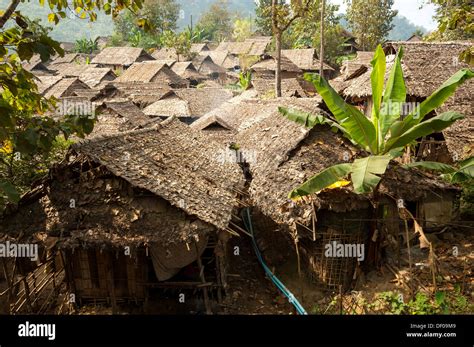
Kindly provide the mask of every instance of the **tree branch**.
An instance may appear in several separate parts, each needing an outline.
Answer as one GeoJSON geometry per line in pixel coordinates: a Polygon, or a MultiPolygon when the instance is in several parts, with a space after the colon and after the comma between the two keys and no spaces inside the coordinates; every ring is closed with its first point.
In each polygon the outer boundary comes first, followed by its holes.
{"type": "Polygon", "coordinates": [[[0,28],[4,28],[3,27],[10,18],[15,11],[20,2],[20,0],[13,0],[0,18],[0,28]]]}

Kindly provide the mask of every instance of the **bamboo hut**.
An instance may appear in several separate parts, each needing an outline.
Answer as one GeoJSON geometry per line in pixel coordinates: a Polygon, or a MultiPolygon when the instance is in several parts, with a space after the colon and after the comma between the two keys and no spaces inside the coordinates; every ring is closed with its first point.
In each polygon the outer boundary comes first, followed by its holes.
{"type": "Polygon", "coordinates": [[[97,120],[93,131],[88,137],[94,137],[125,132],[141,128],[150,123],[151,118],[146,115],[135,105],[129,101],[106,101],[99,105],[96,109],[97,120]]]}
{"type": "Polygon", "coordinates": [[[81,90],[87,90],[91,88],[86,84],[75,77],[69,78],[64,78],[60,76],[39,76],[38,90],[41,94],[47,98],[55,97],[57,99],[68,96],[74,96],[76,91],[81,90]]]}
{"type": "MultiPolygon", "coordinates": [[[[316,53],[314,48],[309,48],[307,49],[286,49],[282,50],[282,54],[292,62],[299,68],[304,72],[319,72],[320,68],[320,61],[316,57],[316,53]]],[[[335,70],[330,66],[324,63],[324,74],[325,78],[330,79],[335,75],[335,70]]]]}
{"type": "Polygon", "coordinates": [[[175,62],[172,67],[172,71],[185,80],[189,81],[190,86],[197,86],[202,82],[207,79],[207,77],[199,73],[195,67],[192,62],[175,62]]]}
{"type": "Polygon", "coordinates": [[[171,70],[165,63],[157,61],[135,63],[115,80],[118,82],[123,83],[132,83],[136,82],[143,83],[151,83],[160,84],[164,87],[177,88],[187,88],[189,83],[171,70]]]}
{"type": "Polygon", "coordinates": [[[227,79],[226,69],[218,65],[214,62],[210,56],[206,55],[207,56],[199,55],[192,60],[193,64],[196,68],[200,74],[207,76],[210,79],[218,80],[224,84],[227,79]]]}
{"type": "Polygon", "coordinates": [[[141,48],[127,47],[107,47],[104,49],[92,59],[91,63],[100,65],[98,67],[108,67],[114,70],[121,71],[125,70],[129,67],[134,63],[146,61],[153,60],[155,59],[147,53],[141,48]]]}
{"type": "MultiPolygon", "coordinates": [[[[43,234],[42,243],[50,242],[50,251],[62,256],[68,292],[75,295],[76,305],[98,302],[110,303],[115,313],[120,303],[143,303],[142,308],[146,311],[147,302],[154,300],[149,294],[153,289],[155,297],[164,294],[164,288],[181,292],[199,290],[207,313],[212,311],[211,301],[213,297],[221,298],[226,286],[226,242],[229,238],[228,225],[236,205],[234,189],[239,189],[243,186],[241,171],[237,164],[217,161],[220,149],[201,134],[173,118],[151,128],[100,137],[84,141],[72,148],[64,162],[50,171],[49,175],[37,184],[31,192],[25,195],[16,208],[9,209],[2,221],[2,233],[31,241],[37,233],[43,234]]],[[[166,302],[172,306],[177,301],[173,299],[166,302]]]]}
{"type": "MultiPolygon", "coordinates": [[[[379,209],[373,210],[370,197],[353,193],[351,186],[325,190],[299,202],[288,200],[288,193],[313,175],[335,164],[351,161],[359,156],[359,150],[343,137],[333,132],[326,126],[318,126],[310,130],[278,115],[262,118],[237,134],[235,141],[243,152],[251,153],[253,160],[248,162],[251,178],[249,192],[258,225],[257,237],[272,243],[283,233],[288,242],[293,243],[296,253],[300,255],[300,271],[305,271],[318,283],[330,289],[349,288],[360,265],[355,258],[340,258],[328,257],[324,254],[325,246],[333,242],[348,244],[363,244],[366,251],[364,264],[377,263],[381,256],[381,241],[385,236],[397,240],[404,230],[404,224],[398,214],[397,205],[401,198],[405,207],[419,220],[423,227],[441,227],[452,218],[453,205],[458,189],[431,176],[415,170],[405,170],[393,161],[380,185],[379,209]],[[442,216],[436,217],[432,211],[433,206],[447,212],[442,216]]],[[[320,109],[317,113],[324,114],[320,109]]]]}
{"type": "Polygon", "coordinates": [[[233,95],[231,91],[221,88],[191,88],[187,89],[178,89],[166,94],[159,100],[145,108],[144,113],[150,116],[161,117],[164,119],[168,117],[175,116],[184,122],[190,124],[205,114],[218,107],[223,103],[232,98],[233,95]]]}
{"type": "MultiPolygon", "coordinates": [[[[271,78],[275,76],[276,67],[277,63],[275,58],[270,55],[266,55],[262,60],[251,66],[251,69],[253,73],[254,79],[262,78],[267,79],[271,78]]],[[[295,78],[302,75],[303,71],[295,64],[289,59],[286,56],[282,55],[281,60],[281,75],[282,79],[295,78]]]]}

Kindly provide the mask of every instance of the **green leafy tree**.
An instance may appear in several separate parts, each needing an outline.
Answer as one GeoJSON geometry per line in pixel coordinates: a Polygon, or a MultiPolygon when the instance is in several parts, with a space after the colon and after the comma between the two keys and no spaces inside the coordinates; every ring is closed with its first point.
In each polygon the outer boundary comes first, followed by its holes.
{"type": "Polygon", "coordinates": [[[386,68],[386,57],[380,44],[376,50],[372,64],[373,69],[371,75],[373,106],[370,120],[355,107],[346,103],[328,83],[325,79],[317,75],[307,74],[306,79],[314,84],[316,89],[333,115],[335,119],[290,110],[285,108],[279,108],[282,114],[292,120],[311,128],[319,124],[326,124],[340,131],[351,141],[362,149],[367,155],[350,163],[341,163],[328,168],[317,174],[291,192],[289,197],[295,199],[318,192],[350,176],[355,192],[359,194],[371,192],[377,187],[390,161],[403,153],[403,149],[419,138],[445,129],[464,116],[456,112],[446,112],[430,118],[425,118],[429,113],[443,104],[455,91],[458,86],[474,76],[474,72],[468,69],[461,69],[446,81],[411,113],[401,120],[400,112],[403,104],[406,100],[406,91],[401,63],[403,53],[402,49],[398,52],[384,90],[384,84],[386,68]]]}
{"type": "Polygon", "coordinates": [[[436,5],[436,13],[435,18],[438,23],[438,29],[431,36],[433,39],[446,41],[449,40],[468,40],[474,38],[474,19],[473,4],[471,0],[429,0],[428,2],[436,5]]]}
{"type": "Polygon", "coordinates": [[[372,50],[385,39],[393,27],[392,20],[397,14],[397,11],[392,9],[394,0],[346,0],[348,7],[346,17],[347,15],[348,24],[354,35],[355,35],[362,50],[372,50]]]}
{"type": "Polygon", "coordinates": [[[234,40],[240,42],[244,41],[248,38],[252,37],[253,33],[253,22],[251,19],[247,18],[243,19],[238,18],[234,21],[233,28],[233,35],[232,35],[234,40]]]}
{"type": "Polygon", "coordinates": [[[232,20],[232,14],[230,10],[229,11],[228,1],[224,0],[219,0],[212,4],[208,11],[204,13],[197,24],[197,27],[204,32],[204,36],[208,39],[212,41],[221,41],[228,39],[232,36],[233,29],[232,20]]]}
{"type": "MultiPolygon", "coordinates": [[[[17,8],[21,0],[12,0],[4,11],[0,12],[0,86],[2,90],[0,101],[0,147],[5,152],[9,152],[14,160],[26,160],[50,153],[58,136],[62,135],[66,138],[74,134],[81,137],[92,131],[94,119],[90,116],[76,115],[65,115],[61,117],[53,117],[55,105],[55,100],[46,99],[39,93],[34,75],[23,68],[22,62],[28,61],[37,53],[44,63],[53,55],[57,54],[62,56],[64,53],[59,44],[49,37],[49,30],[41,26],[38,21],[32,21],[22,15],[17,8]]],[[[102,10],[107,14],[115,16],[122,10],[127,8],[138,10],[142,5],[141,1],[128,1],[86,2],[78,0],[69,1],[63,0],[49,0],[48,4],[51,12],[48,16],[49,22],[57,23],[66,16],[66,9],[74,9],[80,18],[88,18],[93,22],[97,17],[96,10],[102,10]]],[[[0,199],[12,201],[18,199],[19,192],[12,175],[11,166],[4,153],[0,159],[0,199]]],[[[41,5],[45,2],[40,0],[41,5]]]]}
{"type": "Polygon", "coordinates": [[[188,32],[183,32],[178,34],[172,31],[165,31],[162,36],[162,43],[164,47],[175,49],[177,56],[179,62],[182,58],[184,61],[192,59],[191,52],[191,39],[188,32]]]}
{"type": "Polygon", "coordinates": [[[271,17],[272,32],[275,40],[276,50],[276,58],[277,64],[275,74],[275,97],[281,97],[281,59],[282,39],[283,35],[295,21],[303,17],[308,11],[311,6],[316,0],[293,0],[289,2],[282,0],[272,0],[271,8],[266,8],[266,12],[263,14],[267,16],[270,15],[271,17]]]}
{"type": "Polygon", "coordinates": [[[138,11],[129,10],[124,12],[114,19],[114,38],[115,44],[130,44],[131,46],[144,48],[146,49],[155,47],[159,44],[161,36],[167,31],[172,31],[177,29],[177,21],[179,17],[179,11],[180,7],[176,0],[145,0],[143,8],[138,11]]]}
{"type": "MultiPolygon", "coordinates": [[[[474,40],[474,14],[472,0],[428,0],[428,2],[436,5],[436,15],[435,17],[438,23],[438,29],[426,37],[425,40],[434,41],[467,40],[474,40]]],[[[460,59],[471,65],[474,65],[474,45],[460,54],[460,59]]]]}
{"type": "Polygon", "coordinates": [[[267,10],[270,9],[272,5],[272,0],[257,0],[256,3],[256,10],[255,8],[256,17],[255,21],[257,28],[258,33],[265,36],[268,36],[272,35],[271,11],[267,10]]]}
{"type": "MultiPolygon", "coordinates": [[[[283,40],[291,43],[293,48],[320,47],[321,43],[321,0],[316,0],[309,8],[305,15],[299,20],[293,24],[292,28],[288,31],[287,38],[283,40]]],[[[343,54],[343,46],[345,39],[342,28],[339,23],[339,16],[337,13],[340,7],[326,2],[324,17],[324,60],[335,63],[338,57],[343,54]]]]}
{"type": "Polygon", "coordinates": [[[98,38],[94,39],[95,40],[83,38],[82,39],[76,40],[74,50],[75,52],[80,53],[91,54],[98,50],[98,38]]]}

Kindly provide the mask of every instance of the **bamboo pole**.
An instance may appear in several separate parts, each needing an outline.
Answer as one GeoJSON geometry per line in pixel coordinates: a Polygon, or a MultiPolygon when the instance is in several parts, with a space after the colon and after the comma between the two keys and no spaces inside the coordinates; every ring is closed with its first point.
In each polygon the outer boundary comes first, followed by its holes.
{"type": "MultiPolygon", "coordinates": [[[[196,251],[197,259],[198,266],[200,274],[200,278],[203,284],[205,284],[206,283],[204,271],[204,267],[202,263],[200,253],[199,255],[199,250],[197,242],[195,241],[194,243],[196,251]]],[[[209,300],[207,287],[205,285],[202,289],[203,293],[205,306],[207,315],[208,314],[212,314],[212,311],[209,300]]]]}
{"type": "Polygon", "coordinates": [[[410,274],[412,271],[412,261],[411,257],[410,242],[408,226],[407,220],[405,218],[404,222],[406,235],[407,241],[406,240],[407,246],[408,258],[409,262],[409,266],[410,274]]]}

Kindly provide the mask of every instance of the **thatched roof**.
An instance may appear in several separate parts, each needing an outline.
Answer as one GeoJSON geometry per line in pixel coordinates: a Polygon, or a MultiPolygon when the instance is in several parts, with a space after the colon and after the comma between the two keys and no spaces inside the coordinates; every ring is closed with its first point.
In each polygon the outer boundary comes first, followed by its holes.
{"type": "Polygon", "coordinates": [[[126,98],[132,101],[137,104],[139,104],[141,108],[143,108],[161,99],[165,95],[169,93],[171,89],[170,87],[161,83],[153,83],[133,82],[121,83],[114,80],[112,84],[118,91],[117,97],[121,97],[126,98]]]}
{"type": "Polygon", "coordinates": [[[129,66],[136,62],[154,60],[154,58],[147,53],[141,48],[129,47],[107,47],[98,54],[98,55],[93,58],[91,62],[95,64],[125,66],[129,66]]]}
{"type": "Polygon", "coordinates": [[[187,86],[187,82],[175,73],[165,64],[159,61],[147,61],[145,62],[135,63],[120,76],[115,80],[118,82],[148,82],[161,83],[164,85],[179,87],[183,87],[187,86]]]}
{"type": "MultiPolygon", "coordinates": [[[[255,71],[276,71],[276,60],[273,56],[267,55],[264,59],[251,66],[251,69],[255,71]]],[[[290,60],[286,56],[282,55],[281,60],[281,71],[285,72],[289,72],[302,73],[303,71],[290,60]]]]}
{"type": "Polygon", "coordinates": [[[52,65],[68,63],[74,63],[80,59],[85,59],[83,56],[78,53],[67,53],[62,57],[58,57],[52,60],[50,64],[52,65]]]}
{"type": "Polygon", "coordinates": [[[246,39],[246,42],[251,42],[252,44],[251,48],[250,49],[247,53],[247,55],[252,56],[261,56],[265,54],[269,45],[271,44],[272,38],[271,36],[261,36],[259,37],[255,37],[246,39]]]}
{"type": "Polygon", "coordinates": [[[235,55],[247,55],[250,51],[252,47],[253,43],[252,41],[245,41],[243,42],[221,42],[217,48],[216,47],[216,51],[228,51],[230,54],[235,55]]]}
{"type": "Polygon", "coordinates": [[[208,56],[211,58],[214,63],[226,69],[233,69],[238,66],[240,66],[239,58],[232,55],[227,51],[225,50],[221,51],[217,51],[215,50],[213,51],[206,51],[201,53],[202,56],[208,56]]]}
{"type": "Polygon", "coordinates": [[[47,98],[54,97],[58,99],[64,96],[73,96],[75,90],[90,89],[87,85],[75,77],[69,78],[64,78],[60,76],[38,76],[39,80],[38,84],[38,91],[42,94],[47,98]]]}
{"type": "Polygon", "coordinates": [[[164,95],[161,99],[146,107],[144,111],[147,115],[156,116],[194,117],[195,118],[200,117],[212,110],[218,107],[223,103],[233,97],[232,91],[222,88],[189,88],[187,89],[178,89],[164,95]]]}
{"type": "Polygon", "coordinates": [[[198,72],[196,68],[193,64],[192,62],[175,62],[172,67],[171,70],[182,78],[189,80],[195,80],[199,81],[207,79],[206,78],[206,77],[198,72]]]}
{"type": "Polygon", "coordinates": [[[84,72],[90,68],[98,67],[97,66],[97,64],[87,64],[67,63],[63,63],[61,64],[51,65],[51,68],[55,70],[57,74],[58,74],[64,77],[78,77],[84,72]]]}
{"type": "Polygon", "coordinates": [[[76,150],[103,165],[114,174],[125,179],[133,185],[149,191],[163,198],[173,205],[220,229],[226,229],[231,218],[231,213],[236,204],[234,188],[240,188],[243,184],[242,174],[239,166],[234,163],[219,162],[220,146],[210,142],[201,134],[173,117],[149,129],[145,129],[86,141],[74,146],[76,150]]]}
{"type": "MultiPolygon", "coordinates": [[[[315,58],[316,54],[314,48],[309,48],[307,49],[288,49],[282,50],[282,55],[291,60],[296,66],[302,70],[307,71],[314,71],[319,70],[320,66],[319,60],[315,58]]],[[[324,69],[331,70],[335,70],[330,66],[324,63],[324,69]]]]}
{"type": "Polygon", "coordinates": [[[357,54],[356,58],[355,58],[351,60],[346,60],[343,64],[341,71],[346,78],[351,75],[362,67],[369,67],[374,54],[374,52],[370,51],[358,51],[357,54]]]}
{"type": "Polygon", "coordinates": [[[52,75],[47,75],[43,76],[38,76],[38,80],[36,83],[38,88],[38,92],[42,94],[48,89],[58,82],[63,78],[62,76],[52,75]]]}
{"type": "MultiPolygon", "coordinates": [[[[281,83],[281,87],[282,97],[306,97],[306,93],[302,86],[297,78],[289,78],[287,79],[282,79],[281,83]]],[[[252,80],[252,84],[260,96],[267,96],[273,93],[274,95],[275,85],[275,78],[257,78],[252,80]]]]}
{"type": "Polygon", "coordinates": [[[206,75],[221,74],[226,73],[226,69],[216,64],[209,55],[197,55],[193,60],[193,65],[195,66],[199,73],[206,75]]]}
{"type": "Polygon", "coordinates": [[[220,131],[213,130],[205,133],[215,138],[224,143],[237,142],[236,138],[237,134],[251,127],[255,124],[269,117],[279,117],[278,108],[280,106],[292,107],[307,112],[314,112],[318,110],[317,106],[322,102],[320,98],[305,99],[297,98],[280,98],[264,100],[258,99],[254,90],[250,90],[224,103],[219,107],[200,118],[190,126],[196,129],[204,130],[211,125],[215,124],[220,125],[220,131]]]}
{"type": "Polygon", "coordinates": [[[38,71],[49,73],[47,72],[51,72],[48,68],[46,64],[42,62],[40,57],[37,53],[28,61],[23,62],[22,65],[25,70],[32,72],[40,72],[38,71]]]}
{"type": "Polygon", "coordinates": [[[193,117],[200,117],[214,109],[218,107],[223,103],[233,97],[233,93],[229,90],[224,88],[190,88],[186,89],[178,89],[173,92],[179,97],[179,98],[188,102],[190,111],[193,117]]]}
{"type": "Polygon", "coordinates": [[[171,48],[164,48],[156,50],[152,53],[152,57],[157,60],[177,61],[178,60],[178,56],[175,49],[171,48]]]}
{"type": "Polygon", "coordinates": [[[129,101],[106,101],[96,108],[97,120],[92,133],[88,137],[95,137],[110,134],[115,134],[140,128],[149,123],[151,119],[142,112],[139,108],[129,101]]]}
{"type": "MultiPolygon", "coordinates": [[[[265,118],[238,134],[236,141],[243,152],[247,151],[253,155],[253,161],[249,164],[253,179],[249,190],[254,206],[258,207],[263,213],[278,223],[291,225],[296,221],[309,226],[313,206],[304,203],[295,205],[286,197],[290,191],[307,180],[313,175],[332,165],[344,162],[344,157],[347,153],[352,159],[358,155],[358,149],[339,134],[335,134],[327,126],[318,126],[311,130],[303,127],[281,116],[265,118]]],[[[389,192],[392,196],[410,201],[417,201],[427,194],[435,191],[456,190],[456,188],[416,171],[403,170],[393,162],[381,186],[381,192],[389,192]]],[[[330,190],[313,197],[315,209],[327,209],[340,212],[366,208],[370,208],[370,203],[365,196],[354,194],[351,187],[347,188],[330,190]]]]}
{"type": "Polygon", "coordinates": [[[113,81],[117,77],[113,71],[109,68],[100,68],[92,67],[87,69],[79,75],[79,79],[84,82],[90,87],[93,88],[106,81],[113,81]]]}
{"type": "Polygon", "coordinates": [[[109,244],[117,246],[150,244],[155,241],[164,248],[182,242],[192,243],[206,238],[210,232],[228,227],[233,209],[237,206],[235,189],[243,189],[242,169],[235,163],[221,161],[221,147],[179,121],[171,118],[151,128],[138,130],[86,140],[74,145],[66,160],[51,170],[45,178],[21,199],[17,209],[11,209],[3,216],[1,233],[26,235],[26,239],[38,233],[46,233],[50,236],[60,238],[60,247],[104,247],[109,244]],[[76,200],[76,209],[69,208],[71,196],[76,200]]]}
{"type": "Polygon", "coordinates": [[[195,53],[199,53],[205,51],[209,51],[210,49],[207,43],[193,43],[191,46],[191,52],[195,53]]]}
{"type": "Polygon", "coordinates": [[[192,116],[189,104],[186,100],[181,99],[176,96],[172,97],[166,98],[157,101],[150,105],[146,107],[143,111],[146,115],[151,116],[172,117],[170,116],[179,117],[190,117],[192,116]]]}

